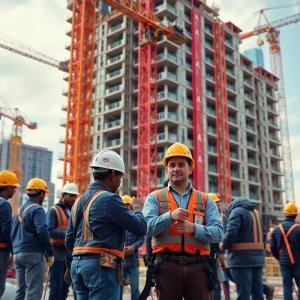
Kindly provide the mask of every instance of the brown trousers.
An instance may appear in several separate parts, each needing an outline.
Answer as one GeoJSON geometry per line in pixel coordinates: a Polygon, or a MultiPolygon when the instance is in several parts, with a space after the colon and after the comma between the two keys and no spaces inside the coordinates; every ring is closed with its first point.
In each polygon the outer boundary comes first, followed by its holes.
{"type": "Polygon", "coordinates": [[[165,261],[161,265],[159,271],[158,279],[159,283],[159,290],[157,291],[159,300],[183,300],[181,299],[190,300],[210,300],[210,293],[207,287],[207,280],[208,276],[204,268],[201,264],[191,264],[187,265],[165,261]]]}

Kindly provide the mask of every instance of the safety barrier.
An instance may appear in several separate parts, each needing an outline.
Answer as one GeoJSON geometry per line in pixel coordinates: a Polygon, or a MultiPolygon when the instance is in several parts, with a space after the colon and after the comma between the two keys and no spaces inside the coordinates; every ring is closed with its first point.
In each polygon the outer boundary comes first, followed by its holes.
{"type": "Polygon", "coordinates": [[[278,261],[273,257],[266,257],[265,260],[265,282],[270,285],[275,286],[282,286],[282,278],[278,261]]]}

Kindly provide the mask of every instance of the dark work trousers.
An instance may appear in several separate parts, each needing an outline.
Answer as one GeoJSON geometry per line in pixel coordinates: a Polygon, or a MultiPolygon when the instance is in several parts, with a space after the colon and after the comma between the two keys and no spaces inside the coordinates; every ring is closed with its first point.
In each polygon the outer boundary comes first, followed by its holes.
{"type": "Polygon", "coordinates": [[[158,295],[158,299],[163,300],[182,300],[183,297],[186,300],[210,300],[210,295],[209,291],[207,287],[207,280],[208,276],[202,264],[183,264],[164,261],[161,265],[159,270],[158,279],[159,284],[158,295]]]}
{"type": "Polygon", "coordinates": [[[65,282],[64,280],[64,276],[66,269],[65,262],[63,261],[56,260],[53,265],[50,269],[50,287],[49,300],[66,300],[68,295],[69,287],[70,285],[65,282]]]}

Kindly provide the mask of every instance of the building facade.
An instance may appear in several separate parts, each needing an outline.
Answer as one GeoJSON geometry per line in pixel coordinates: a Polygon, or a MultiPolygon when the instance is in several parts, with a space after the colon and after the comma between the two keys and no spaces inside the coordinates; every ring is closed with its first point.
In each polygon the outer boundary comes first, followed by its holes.
{"type": "MultiPolygon", "coordinates": [[[[232,198],[243,196],[251,199],[266,216],[280,216],[282,208],[282,182],[280,129],[278,123],[278,103],[276,99],[277,79],[262,68],[255,68],[253,62],[239,52],[240,39],[238,35],[239,31],[232,23],[226,23],[224,32],[225,50],[228,118],[228,137],[230,148],[230,169],[232,198]]],[[[91,143],[91,157],[104,148],[112,149],[119,153],[124,159],[130,178],[123,180],[121,192],[135,196],[137,188],[136,177],[137,163],[138,65],[138,24],[120,13],[112,13],[107,16],[100,17],[96,30],[92,132],[91,143]]],[[[159,36],[157,46],[157,162],[158,174],[157,187],[161,187],[165,179],[165,170],[160,161],[169,146],[176,141],[186,144],[193,152],[194,146],[193,136],[192,65],[192,34],[191,7],[189,1],[159,0],[156,4],[156,14],[166,26],[176,21],[181,23],[188,40],[186,44],[179,46],[169,41],[163,35],[159,36]]],[[[205,192],[218,192],[217,145],[216,122],[216,98],[215,67],[216,55],[214,39],[219,39],[213,29],[213,23],[217,14],[204,4],[199,9],[201,17],[201,56],[203,116],[198,121],[203,123],[203,131],[205,166],[205,192]]],[[[66,110],[67,98],[62,110],[66,110]]],[[[72,23],[72,17],[68,17],[68,22],[72,23]]],[[[70,0],[67,8],[72,7],[70,0]]]]}
{"type": "MultiPolygon", "coordinates": [[[[22,205],[27,198],[28,198],[26,194],[25,189],[29,180],[33,178],[38,177],[46,181],[51,195],[47,196],[44,201],[43,206],[46,210],[52,206],[53,206],[54,202],[55,185],[51,182],[51,178],[53,158],[53,152],[45,148],[22,144],[22,176],[20,182],[21,187],[19,189],[19,205],[22,205]]],[[[0,146],[0,170],[8,169],[9,165],[10,140],[6,140],[4,139],[0,146]]]]}

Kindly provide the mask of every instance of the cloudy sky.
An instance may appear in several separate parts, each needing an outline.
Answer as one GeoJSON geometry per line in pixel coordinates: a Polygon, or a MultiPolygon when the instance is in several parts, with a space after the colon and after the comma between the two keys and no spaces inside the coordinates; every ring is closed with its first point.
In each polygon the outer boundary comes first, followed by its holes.
{"type": "MultiPolygon", "coordinates": [[[[62,165],[57,158],[59,152],[63,152],[63,145],[58,143],[59,136],[64,134],[64,130],[59,125],[61,119],[65,117],[64,112],[61,111],[61,104],[67,100],[62,94],[62,90],[67,88],[67,83],[62,80],[64,75],[61,71],[7,51],[0,48],[0,94],[11,107],[17,107],[34,122],[38,122],[39,129],[35,131],[25,129],[23,133],[24,143],[45,147],[54,151],[53,180],[58,186],[62,183],[56,179],[57,172],[62,170],[62,165]]],[[[65,60],[69,54],[64,48],[69,39],[65,34],[70,25],[66,20],[70,13],[66,8],[66,0],[12,0],[8,1],[0,1],[0,36],[4,34],[14,39],[30,46],[58,60],[65,60]]],[[[290,25],[281,29],[281,41],[287,101],[294,175],[296,199],[300,192],[300,106],[299,76],[300,64],[299,56],[300,46],[300,23],[290,25]]],[[[260,8],[282,5],[283,0],[220,0],[214,2],[220,6],[220,16],[223,21],[231,21],[245,30],[251,30],[257,22],[257,16],[246,22],[260,8]]],[[[300,6],[271,10],[266,12],[270,22],[296,13],[300,13],[300,6]]],[[[256,46],[256,38],[252,38],[243,43],[241,50],[256,46]]],[[[9,134],[11,122],[7,120],[3,123],[5,134],[9,134]]],[[[268,45],[264,45],[264,50],[266,64],[269,68],[268,45]]],[[[285,4],[294,4],[296,0],[285,0],[285,4]]],[[[5,105],[0,98],[0,108],[5,105]]],[[[297,203],[300,204],[300,196],[297,203]]]]}

